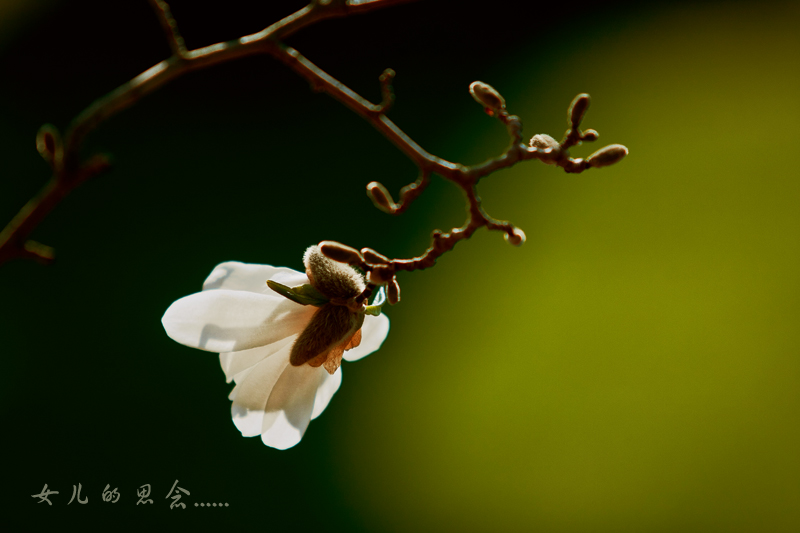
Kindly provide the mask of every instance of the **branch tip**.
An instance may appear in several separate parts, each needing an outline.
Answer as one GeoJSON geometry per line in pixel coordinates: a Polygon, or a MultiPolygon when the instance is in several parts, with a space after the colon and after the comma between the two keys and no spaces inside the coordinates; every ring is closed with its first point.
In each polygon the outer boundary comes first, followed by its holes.
{"type": "Polygon", "coordinates": [[[392,199],[390,194],[386,188],[379,182],[374,181],[367,184],[367,193],[375,206],[379,209],[389,214],[396,214],[397,206],[392,199]]]}

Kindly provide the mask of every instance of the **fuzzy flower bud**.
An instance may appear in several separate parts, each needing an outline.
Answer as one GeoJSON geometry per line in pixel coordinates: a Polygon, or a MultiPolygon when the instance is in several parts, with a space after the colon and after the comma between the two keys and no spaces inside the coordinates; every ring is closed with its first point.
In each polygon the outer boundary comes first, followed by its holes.
{"type": "Polygon", "coordinates": [[[546,134],[537,134],[532,137],[530,141],[530,147],[539,149],[544,150],[550,148],[555,150],[559,147],[559,143],[552,137],[546,134]]]}
{"type": "Polygon", "coordinates": [[[312,246],[307,249],[302,260],[306,268],[306,273],[312,285],[320,292],[328,298],[336,298],[344,300],[354,298],[363,292],[365,286],[362,278],[354,269],[339,262],[331,260],[322,253],[319,246],[312,246]]]}
{"type": "Polygon", "coordinates": [[[625,146],[618,144],[611,144],[595,152],[588,157],[586,161],[591,166],[597,168],[609,166],[618,162],[624,158],[628,154],[628,150],[625,146]]]}

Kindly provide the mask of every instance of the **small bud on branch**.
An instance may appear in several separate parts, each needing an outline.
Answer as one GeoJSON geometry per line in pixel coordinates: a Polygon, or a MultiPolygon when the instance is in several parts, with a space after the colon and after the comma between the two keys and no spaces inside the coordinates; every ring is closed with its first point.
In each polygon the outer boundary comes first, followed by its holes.
{"type": "Polygon", "coordinates": [[[518,247],[522,245],[526,241],[526,237],[525,232],[518,228],[514,228],[511,232],[504,234],[505,241],[514,246],[518,247]]]}
{"type": "Polygon", "coordinates": [[[599,168],[612,165],[620,161],[628,154],[628,150],[625,146],[618,144],[612,144],[597,151],[590,155],[586,160],[589,165],[595,168],[599,168]]]}
{"type": "Polygon", "coordinates": [[[469,86],[469,90],[474,100],[480,104],[489,111],[490,109],[495,114],[505,109],[506,104],[504,99],[496,89],[489,85],[479,81],[475,81],[469,86]]]}
{"type": "Polygon", "coordinates": [[[390,259],[384,255],[370,248],[362,248],[361,252],[363,256],[368,263],[375,264],[388,264],[390,261],[390,259]]]}
{"type": "Polygon", "coordinates": [[[59,166],[62,154],[62,145],[60,136],[58,131],[52,124],[45,124],[39,130],[36,137],[36,146],[37,150],[40,154],[54,170],[59,166]]]}
{"type": "Polygon", "coordinates": [[[569,123],[573,129],[578,129],[590,103],[590,98],[588,94],[583,93],[578,95],[577,95],[570,105],[568,112],[568,117],[569,123]]]}
{"type": "Polygon", "coordinates": [[[394,214],[397,206],[391,198],[391,196],[387,189],[379,182],[374,181],[367,184],[367,194],[377,208],[389,214],[394,214]]]}
{"type": "Polygon", "coordinates": [[[596,141],[599,137],[598,132],[592,129],[583,131],[580,137],[581,141],[585,141],[590,142],[596,141]]]}
{"type": "Polygon", "coordinates": [[[364,262],[364,258],[358,250],[340,243],[333,241],[324,241],[319,244],[319,246],[321,253],[330,259],[341,263],[345,263],[354,266],[361,266],[364,262]]]}
{"type": "Polygon", "coordinates": [[[533,148],[537,148],[543,150],[550,149],[555,150],[559,148],[559,143],[554,138],[549,135],[545,134],[537,134],[532,137],[529,144],[533,148]]]}

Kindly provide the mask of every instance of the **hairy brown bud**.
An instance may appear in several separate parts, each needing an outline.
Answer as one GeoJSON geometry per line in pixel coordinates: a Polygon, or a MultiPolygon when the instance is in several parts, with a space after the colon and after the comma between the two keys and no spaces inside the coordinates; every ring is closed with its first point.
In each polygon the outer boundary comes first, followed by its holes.
{"type": "Polygon", "coordinates": [[[321,253],[319,246],[312,246],[307,249],[304,255],[303,261],[306,268],[306,272],[313,287],[329,299],[336,298],[346,300],[356,297],[363,292],[365,285],[361,275],[349,266],[332,260],[321,253]]]}
{"type": "Polygon", "coordinates": [[[569,107],[568,114],[568,120],[573,129],[577,129],[581,122],[590,104],[590,98],[588,94],[583,93],[576,96],[569,107]]]}
{"type": "Polygon", "coordinates": [[[367,184],[367,194],[373,202],[375,206],[386,213],[393,214],[396,209],[396,205],[392,199],[390,194],[386,188],[379,182],[374,181],[367,184]]]}
{"type": "Polygon", "coordinates": [[[469,87],[470,93],[475,100],[477,102],[486,108],[496,111],[498,110],[505,109],[506,104],[504,99],[496,89],[489,85],[479,81],[474,81],[469,87]]]}
{"type": "Polygon", "coordinates": [[[522,230],[518,228],[514,228],[512,232],[504,234],[504,238],[508,243],[518,247],[522,245],[526,240],[526,235],[522,230]]]}
{"type": "Polygon", "coordinates": [[[628,154],[628,150],[625,146],[618,144],[611,144],[595,152],[586,158],[586,162],[592,167],[598,168],[612,165],[620,161],[628,154]]]}
{"type": "Polygon", "coordinates": [[[364,258],[358,250],[343,244],[333,241],[324,241],[319,244],[319,246],[321,253],[332,260],[356,266],[360,265],[364,262],[364,258]]]}
{"type": "Polygon", "coordinates": [[[388,283],[387,288],[387,297],[389,304],[394,305],[400,301],[400,288],[396,278],[392,278],[392,280],[388,283]]]}
{"type": "Polygon", "coordinates": [[[597,131],[592,129],[589,129],[584,131],[581,135],[581,140],[584,141],[590,142],[595,141],[599,138],[599,135],[597,131]]]}
{"type": "Polygon", "coordinates": [[[532,137],[530,141],[530,147],[544,150],[549,148],[554,149],[559,148],[559,143],[552,137],[546,134],[537,134],[532,137]]]}
{"type": "Polygon", "coordinates": [[[362,248],[361,252],[368,263],[375,264],[387,264],[390,262],[389,258],[370,248],[362,248]]]}

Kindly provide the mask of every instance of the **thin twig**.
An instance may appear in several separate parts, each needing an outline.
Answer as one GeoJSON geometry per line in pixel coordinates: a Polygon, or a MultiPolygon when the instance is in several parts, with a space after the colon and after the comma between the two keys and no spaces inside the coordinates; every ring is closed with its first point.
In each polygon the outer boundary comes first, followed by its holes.
{"type": "Polygon", "coordinates": [[[187,51],[183,38],[178,29],[177,24],[171,13],[169,5],[162,0],[149,0],[157,15],[168,40],[173,55],[181,58],[185,58],[187,51]]]}

